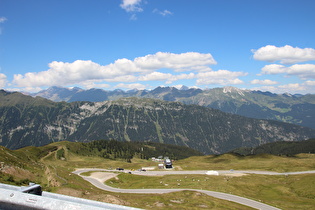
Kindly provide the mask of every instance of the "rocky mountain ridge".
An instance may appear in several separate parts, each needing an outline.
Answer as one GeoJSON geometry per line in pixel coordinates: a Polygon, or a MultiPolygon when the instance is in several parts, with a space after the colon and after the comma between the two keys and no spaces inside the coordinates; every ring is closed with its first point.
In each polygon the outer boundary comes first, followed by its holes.
{"type": "Polygon", "coordinates": [[[315,123],[313,119],[315,119],[315,94],[299,95],[301,94],[292,95],[287,93],[283,94],[276,94],[268,92],[244,90],[233,87],[214,88],[205,90],[183,87],[180,89],[173,87],[158,87],[152,90],[134,90],[126,91],[120,90],[108,91],[100,89],[95,89],[85,90],[77,88],[52,87],[48,89],[32,95],[35,96],[40,96],[57,102],[62,101],[70,102],[77,101],[85,101],[98,102],[106,100],[114,100],[125,97],[151,98],[155,99],[159,99],[167,101],[176,101],[188,104],[193,104],[218,109],[225,112],[258,119],[268,119],[291,123],[315,129],[315,123]]]}
{"type": "Polygon", "coordinates": [[[292,141],[303,140],[315,137],[315,130],[281,122],[253,119],[222,112],[218,110],[194,105],[185,105],[179,102],[170,102],[146,98],[122,98],[114,101],[92,102],[55,102],[39,97],[35,98],[18,93],[11,93],[0,91],[0,144],[11,149],[19,148],[31,145],[36,146],[44,145],[49,143],[63,140],[85,142],[102,139],[112,139],[123,141],[157,142],[178,145],[184,145],[197,150],[205,154],[214,154],[223,153],[241,147],[251,147],[270,142],[281,141],[292,141]]]}

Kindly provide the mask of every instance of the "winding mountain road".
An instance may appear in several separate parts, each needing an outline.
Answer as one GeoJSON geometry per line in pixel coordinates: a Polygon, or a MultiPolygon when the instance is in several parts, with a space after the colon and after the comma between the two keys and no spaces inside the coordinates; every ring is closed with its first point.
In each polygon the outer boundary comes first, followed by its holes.
{"type": "MultiPolygon", "coordinates": [[[[180,191],[187,190],[200,192],[216,198],[222,199],[234,202],[254,208],[264,210],[278,210],[280,209],[266,204],[242,197],[230,194],[212,191],[205,190],[191,189],[124,189],[114,188],[104,184],[105,181],[118,175],[115,170],[111,170],[90,168],[86,168],[84,169],[78,169],[75,171],[73,173],[78,175],[98,188],[107,191],[119,193],[129,193],[152,194],[160,194],[180,191]],[[97,172],[95,171],[103,172],[107,172],[106,176],[102,178],[98,178],[91,176],[82,176],[81,173],[90,172],[90,171],[97,172]]],[[[304,174],[315,173],[315,171],[291,172],[281,173],[266,171],[248,171],[235,170],[231,171],[218,171],[220,175],[225,174],[252,174],[275,175],[289,175],[304,174]]],[[[199,170],[197,171],[149,171],[145,172],[137,171],[132,171],[132,173],[137,175],[154,176],[158,176],[180,174],[204,174],[208,171],[204,170],[199,170]]],[[[125,171],[127,173],[131,171],[125,171]]]]}

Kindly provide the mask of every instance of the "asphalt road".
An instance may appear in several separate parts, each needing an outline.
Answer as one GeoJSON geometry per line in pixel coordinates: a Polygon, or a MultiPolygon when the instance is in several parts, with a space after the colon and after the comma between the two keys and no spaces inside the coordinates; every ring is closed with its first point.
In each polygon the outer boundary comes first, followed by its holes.
{"type": "MultiPolygon", "coordinates": [[[[242,197],[230,194],[212,191],[205,190],[191,189],[124,189],[114,188],[104,184],[103,182],[96,178],[79,175],[84,172],[95,171],[113,172],[117,172],[116,170],[112,170],[89,168],[85,169],[79,169],[73,172],[92,184],[96,187],[106,191],[109,191],[119,193],[130,193],[153,194],[160,194],[173,192],[185,190],[196,191],[206,194],[210,196],[238,203],[254,208],[264,210],[278,210],[280,209],[266,204],[242,197]]],[[[138,175],[153,176],[159,176],[175,174],[204,174],[208,171],[204,170],[192,171],[176,171],[166,170],[164,171],[145,171],[147,172],[139,171],[132,171],[131,173],[138,175]]],[[[275,172],[263,171],[250,171],[232,170],[227,171],[218,171],[220,175],[225,174],[241,173],[250,174],[277,175],[291,175],[302,174],[315,173],[315,171],[293,172],[279,173],[275,172]]],[[[127,173],[131,171],[123,171],[127,173]]]]}

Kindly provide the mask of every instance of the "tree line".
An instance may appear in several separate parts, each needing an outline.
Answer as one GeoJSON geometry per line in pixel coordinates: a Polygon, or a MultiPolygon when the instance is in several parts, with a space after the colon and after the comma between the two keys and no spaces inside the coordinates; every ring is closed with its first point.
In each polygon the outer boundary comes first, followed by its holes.
{"type": "Polygon", "coordinates": [[[115,140],[97,140],[92,142],[84,143],[80,143],[68,144],[67,146],[69,150],[79,155],[88,156],[97,156],[102,157],[108,159],[122,159],[129,162],[135,157],[143,159],[148,159],[152,157],[164,156],[174,160],[183,159],[192,156],[198,156],[203,154],[193,149],[183,146],[172,145],[153,142],[123,142],[115,140]]]}

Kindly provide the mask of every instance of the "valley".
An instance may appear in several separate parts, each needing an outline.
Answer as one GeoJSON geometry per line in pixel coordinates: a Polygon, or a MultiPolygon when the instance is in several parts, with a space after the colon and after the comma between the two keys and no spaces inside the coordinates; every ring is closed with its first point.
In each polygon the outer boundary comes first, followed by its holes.
{"type": "MultiPolygon", "coordinates": [[[[40,184],[45,191],[127,206],[149,209],[234,209],[269,208],[268,205],[278,209],[306,209],[314,206],[314,177],[313,173],[315,169],[314,142],[315,130],[311,128],[272,120],[255,119],[229,113],[204,106],[193,104],[141,97],[117,98],[116,100],[96,102],[79,101],[73,102],[54,102],[44,98],[27,96],[20,93],[0,91],[0,146],[0,182],[20,186],[32,182],[40,184]],[[173,161],[173,170],[158,169],[157,163],[149,159],[160,155],[170,157],[173,161]],[[216,171],[218,176],[206,175],[208,171],[216,171]],[[148,188],[157,193],[146,194],[148,188]],[[89,168],[84,174],[79,171],[85,168],[89,168]],[[155,171],[143,171],[142,168],[153,169],[155,171]],[[239,200],[250,199],[251,204],[239,200]]],[[[245,92],[234,93],[235,89],[226,89],[227,93],[245,96],[245,92]]],[[[164,88],[156,91],[164,94],[164,88]]]]}
{"type": "MultiPolygon", "coordinates": [[[[57,193],[106,202],[148,209],[182,209],[205,208],[228,209],[248,209],[245,206],[211,197],[201,192],[196,192],[189,190],[164,194],[155,194],[151,195],[141,194],[130,194],[104,191],[90,184],[72,172],[80,168],[94,168],[94,170],[124,168],[128,173],[129,169],[133,174],[120,172],[116,178],[109,179],[106,183],[114,187],[125,188],[179,188],[200,189],[232,194],[262,202],[281,209],[307,209],[314,205],[313,189],[314,175],[310,174],[279,175],[275,176],[263,174],[249,174],[245,176],[230,176],[226,175],[212,176],[201,174],[173,174],[162,176],[140,176],[136,173],[144,174],[148,172],[135,172],[131,170],[146,167],[157,167],[157,163],[152,161],[135,157],[130,162],[120,159],[113,160],[91,155],[85,156],[79,155],[71,150],[72,142],[58,142],[42,147],[28,147],[17,150],[0,149],[0,162],[4,163],[1,173],[0,179],[2,183],[24,185],[29,181],[41,184],[44,190],[57,193]],[[23,170],[25,176],[19,177],[18,170],[23,170]],[[59,155],[62,150],[63,158],[59,155]]],[[[314,159],[314,154],[299,154],[291,157],[270,155],[240,156],[232,154],[222,154],[224,155],[194,156],[174,161],[173,173],[189,171],[223,170],[231,174],[231,168],[236,173],[247,171],[270,171],[282,173],[315,170],[314,159]]]]}

